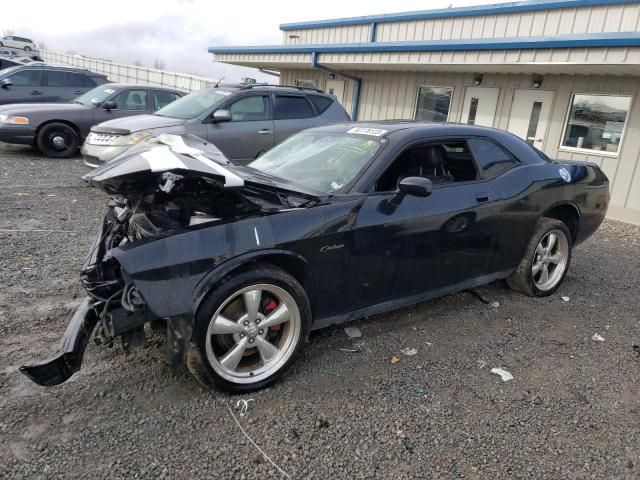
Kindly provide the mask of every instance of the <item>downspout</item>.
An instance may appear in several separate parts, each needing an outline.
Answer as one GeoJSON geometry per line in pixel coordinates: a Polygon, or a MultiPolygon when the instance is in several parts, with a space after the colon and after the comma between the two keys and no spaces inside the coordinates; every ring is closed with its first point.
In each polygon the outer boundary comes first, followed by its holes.
{"type": "Polygon", "coordinates": [[[318,59],[318,52],[312,52],[311,59],[312,68],[325,71],[332,74],[341,76],[342,77],[354,81],[354,90],[351,113],[351,119],[355,121],[357,120],[359,105],[361,86],[361,78],[342,72],[330,68],[319,64],[318,59]]]}

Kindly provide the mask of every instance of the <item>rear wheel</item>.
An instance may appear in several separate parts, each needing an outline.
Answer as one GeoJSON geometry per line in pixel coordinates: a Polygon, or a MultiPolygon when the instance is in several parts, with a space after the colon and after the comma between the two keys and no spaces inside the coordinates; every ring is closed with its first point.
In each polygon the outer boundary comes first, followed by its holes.
{"type": "Polygon", "coordinates": [[[55,158],[67,158],[73,156],[78,150],[80,143],[79,137],[75,130],[69,125],[62,123],[55,122],[48,124],[41,128],[36,139],[36,143],[38,148],[45,156],[55,158]]]}
{"type": "Polygon", "coordinates": [[[24,51],[29,52],[33,50],[29,47],[29,46],[25,46],[24,49],[24,51]]]}
{"type": "Polygon", "coordinates": [[[514,290],[536,297],[542,297],[550,295],[555,292],[564,279],[571,261],[571,235],[566,225],[557,219],[543,218],[539,222],[528,246],[524,257],[516,270],[508,279],[509,286],[514,290]]]}
{"type": "Polygon", "coordinates": [[[295,360],[307,339],[311,320],[310,305],[304,290],[296,280],[285,272],[274,267],[265,266],[243,271],[226,278],[212,291],[197,313],[193,339],[188,357],[188,367],[202,383],[211,384],[231,392],[246,392],[262,388],[279,379],[295,360]]]}

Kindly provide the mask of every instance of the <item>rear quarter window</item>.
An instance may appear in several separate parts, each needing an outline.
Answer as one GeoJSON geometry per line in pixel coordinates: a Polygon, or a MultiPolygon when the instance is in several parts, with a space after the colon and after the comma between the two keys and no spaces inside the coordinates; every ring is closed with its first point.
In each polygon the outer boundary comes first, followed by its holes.
{"type": "Polygon", "coordinates": [[[501,147],[492,141],[487,139],[470,139],[468,143],[470,144],[472,149],[481,169],[483,178],[493,178],[514,167],[519,163],[513,156],[501,147]]]}
{"type": "Polygon", "coordinates": [[[308,97],[320,115],[327,110],[333,102],[331,98],[319,95],[310,94],[308,97]]]}

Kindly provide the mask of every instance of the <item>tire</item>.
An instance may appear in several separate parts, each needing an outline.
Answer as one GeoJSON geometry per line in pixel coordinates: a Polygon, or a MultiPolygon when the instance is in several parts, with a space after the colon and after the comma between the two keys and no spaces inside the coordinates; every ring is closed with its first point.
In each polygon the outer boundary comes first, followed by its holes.
{"type": "Polygon", "coordinates": [[[187,357],[188,368],[201,383],[234,393],[244,393],[261,389],[277,381],[295,361],[307,341],[311,323],[311,311],[308,298],[302,286],[290,275],[279,268],[267,265],[258,265],[226,277],[209,293],[196,313],[194,329],[187,357]],[[265,329],[259,326],[274,321],[265,329]],[[254,314],[251,306],[258,311],[254,314]]]}
{"type": "Polygon", "coordinates": [[[53,158],[68,158],[76,154],[80,144],[80,139],[74,128],[67,124],[56,122],[47,124],[41,128],[36,137],[36,144],[38,148],[45,156],[53,158]]]}
{"type": "Polygon", "coordinates": [[[25,46],[24,49],[24,51],[29,52],[33,50],[29,47],[29,46],[25,46]]]}
{"type": "Polygon", "coordinates": [[[524,256],[514,273],[506,280],[511,289],[533,297],[544,297],[553,294],[560,286],[570,266],[572,241],[571,235],[566,225],[561,221],[549,218],[541,218],[528,245],[524,256]],[[549,243],[553,234],[555,239],[549,250],[549,243]],[[547,273],[545,281],[545,270],[547,273]]]}

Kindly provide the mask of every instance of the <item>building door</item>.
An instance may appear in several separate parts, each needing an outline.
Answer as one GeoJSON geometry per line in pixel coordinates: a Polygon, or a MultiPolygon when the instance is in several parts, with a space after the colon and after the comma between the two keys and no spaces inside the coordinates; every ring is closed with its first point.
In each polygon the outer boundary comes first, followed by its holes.
{"type": "Polygon", "coordinates": [[[530,90],[515,90],[508,127],[508,131],[524,139],[532,145],[541,150],[543,149],[548,124],[554,95],[552,91],[536,90],[530,90]]]}
{"type": "Polygon", "coordinates": [[[325,86],[325,92],[331,95],[335,95],[338,101],[344,106],[344,98],[345,80],[327,80],[325,86]]]}
{"type": "Polygon", "coordinates": [[[493,127],[497,104],[499,88],[475,87],[466,87],[461,122],[472,125],[478,125],[488,127],[493,127]]]}

